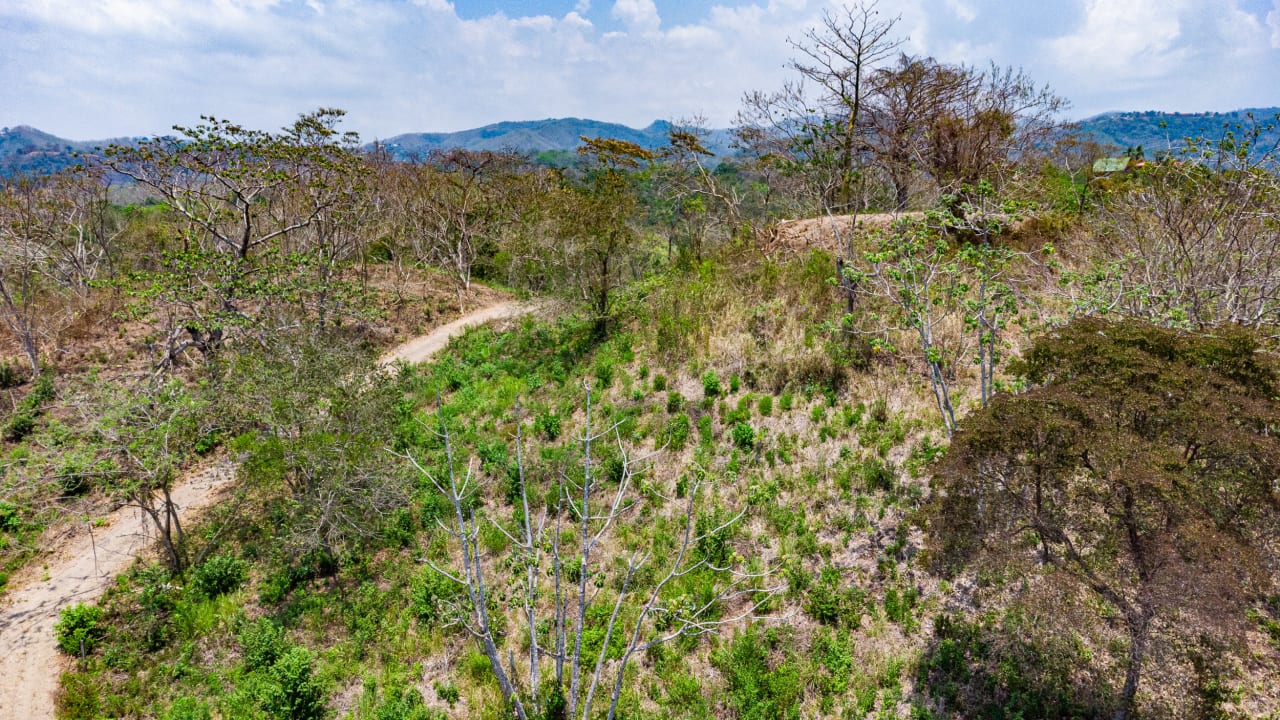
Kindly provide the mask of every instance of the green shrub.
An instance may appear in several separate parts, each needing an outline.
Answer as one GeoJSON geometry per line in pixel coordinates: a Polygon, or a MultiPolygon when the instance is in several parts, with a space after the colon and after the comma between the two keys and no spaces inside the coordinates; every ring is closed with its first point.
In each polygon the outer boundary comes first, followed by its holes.
{"type": "Polygon", "coordinates": [[[749,450],[754,447],[756,436],[754,429],[748,424],[744,422],[739,422],[732,427],[732,437],[734,445],[745,450],[749,450]]]}
{"type": "Polygon", "coordinates": [[[36,423],[36,417],[34,413],[30,411],[16,411],[5,425],[4,434],[4,438],[11,442],[19,442],[27,437],[34,431],[36,423]]]}
{"type": "Polygon", "coordinates": [[[432,625],[443,621],[446,610],[445,604],[456,596],[459,591],[457,584],[443,574],[430,567],[424,567],[411,583],[410,594],[411,607],[414,614],[423,624],[432,625]]]}
{"type": "Polygon", "coordinates": [[[561,418],[557,414],[550,412],[546,412],[539,415],[535,422],[535,429],[547,442],[554,442],[560,436],[562,429],[562,423],[561,418]]]}
{"type": "Polygon", "coordinates": [[[25,381],[26,375],[22,367],[17,363],[11,363],[6,360],[0,360],[0,389],[9,389],[15,387],[25,381]]]}
{"type": "Polygon", "coordinates": [[[702,415],[698,421],[698,429],[701,443],[708,446],[712,443],[714,438],[713,431],[712,419],[710,415],[702,415]]]}
{"type": "Polygon", "coordinates": [[[666,410],[669,414],[678,412],[682,409],[685,399],[682,394],[677,391],[668,392],[666,403],[666,410]]]}
{"type": "Polygon", "coordinates": [[[740,378],[738,374],[731,375],[729,383],[730,393],[735,395],[740,390],[741,382],[740,378]]]}
{"type": "Polygon", "coordinates": [[[288,647],[283,628],[265,617],[251,623],[244,623],[237,633],[237,639],[241,647],[244,664],[250,671],[271,667],[281,657],[288,647]]]}
{"type": "Polygon", "coordinates": [[[702,382],[704,391],[704,396],[709,398],[721,395],[722,391],[721,383],[718,374],[713,370],[708,369],[702,378],[702,382]]]}
{"type": "Polygon", "coordinates": [[[865,487],[868,492],[880,490],[888,492],[893,490],[895,478],[892,468],[886,463],[878,458],[869,458],[863,462],[860,472],[865,487]]]}
{"type": "Polygon", "coordinates": [[[825,625],[850,629],[859,627],[865,602],[865,593],[857,587],[840,588],[841,579],[838,571],[831,567],[824,567],[819,574],[818,582],[809,589],[805,609],[812,618],[825,625]]]}
{"type": "Polygon", "coordinates": [[[762,634],[752,625],[712,655],[712,664],[722,672],[727,686],[727,703],[741,720],[798,720],[806,681],[798,663],[788,653],[781,662],[770,662],[774,649],[787,647],[774,631],[762,634]]]}
{"type": "Polygon", "coordinates": [[[792,410],[794,401],[793,394],[788,391],[784,391],[780,397],[779,401],[779,405],[782,412],[788,412],[792,410]]]}
{"type": "Polygon", "coordinates": [[[248,578],[248,563],[241,559],[230,555],[217,555],[209,558],[192,570],[191,586],[195,591],[208,598],[215,598],[238,589],[248,578]]]}
{"type": "Polygon", "coordinates": [[[19,529],[21,521],[18,509],[16,505],[9,501],[0,501],[0,532],[13,532],[19,529]]]}
{"type": "Polygon", "coordinates": [[[667,386],[667,379],[665,375],[661,374],[655,374],[653,377],[653,390],[657,392],[662,392],[666,390],[667,386]]]}
{"type": "Polygon", "coordinates": [[[212,714],[209,705],[199,699],[187,696],[183,696],[176,699],[162,715],[163,720],[211,720],[212,714]]]}
{"type": "Polygon", "coordinates": [[[264,710],[282,720],[318,720],[325,715],[325,694],[321,685],[314,675],[313,659],[311,653],[304,648],[294,647],[284,652],[271,667],[270,674],[274,683],[268,686],[263,702],[264,710]]]}
{"type": "MultiPolygon", "coordinates": [[[[444,720],[446,716],[441,712],[425,707],[421,692],[412,687],[388,690],[385,697],[374,712],[374,720],[444,720]]],[[[437,682],[436,687],[438,692],[441,686],[437,682]]]]}
{"type": "Polygon", "coordinates": [[[594,368],[594,374],[601,389],[606,389],[612,386],[615,376],[615,366],[611,360],[601,359],[596,362],[594,368]]]}
{"type": "Polygon", "coordinates": [[[689,416],[684,412],[674,416],[668,420],[662,434],[662,442],[674,450],[681,450],[686,446],[691,430],[691,424],[689,416]]]}
{"type": "Polygon", "coordinates": [[[56,716],[64,720],[98,720],[102,715],[102,703],[99,677],[95,674],[78,672],[67,672],[62,674],[55,700],[56,716]]]}
{"type": "Polygon", "coordinates": [[[460,701],[460,694],[456,685],[451,682],[446,682],[436,681],[433,686],[437,696],[451,707],[460,701]]]}
{"type": "Polygon", "coordinates": [[[106,628],[99,624],[103,613],[100,607],[80,603],[62,609],[58,620],[54,627],[55,637],[60,649],[71,656],[80,654],[82,646],[85,653],[92,652],[94,647],[105,635],[106,628]]]}
{"type": "Polygon", "coordinates": [[[759,399],[757,405],[757,412],[763,417],[767,417],[771,415],[773,408],[773,397],[770,395],[762,395],[759,399]]]}

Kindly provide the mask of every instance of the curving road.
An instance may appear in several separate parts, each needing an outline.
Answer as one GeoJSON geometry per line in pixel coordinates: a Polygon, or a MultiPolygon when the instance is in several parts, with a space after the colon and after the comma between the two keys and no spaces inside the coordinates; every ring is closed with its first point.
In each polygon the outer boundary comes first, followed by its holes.
{"type": "MultiPolygon", "coordinates": [[[[96,528],[85,525],[51,552],[42,576],[24,582],[14,579],[21,587],[11,587],[0,601],[0,720],[53,720],[55,695],[66,660],[58,654],[52,631],[61,608],[73,603],[97,600],[114,579],[152,542],[141,514],[136,508],[122,507],[104,517],[96,528]]],[[[422,363],[448,344],[449,339],[477,324],[517,316],[534,310],[532,304],[506,302],[482,308],[398,347],[379,360],[383,366],[399,361],[422,363]]],[[[220,490],[234,479],[236,468],[234,461],[224,459],[198,467],[182,478],[172,491],[183,517],[190,517],[212,503],[220,490]]]]}

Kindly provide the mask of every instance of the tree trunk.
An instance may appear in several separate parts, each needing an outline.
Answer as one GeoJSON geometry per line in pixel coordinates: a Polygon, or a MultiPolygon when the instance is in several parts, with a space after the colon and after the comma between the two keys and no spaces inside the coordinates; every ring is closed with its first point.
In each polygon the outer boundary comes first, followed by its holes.
{"type": "Polygon", "coordinates": [[[1120,703],[1113,716],[1113,720],[1130,720],[1135,710],[1136,693],[1140,679],[1142,664],[1145,658],[1150,622],[1150,613],[1144,610],[1139,617],[1130,620],[1130,644],[1125,681],[1121,694],[1120,703]]]}

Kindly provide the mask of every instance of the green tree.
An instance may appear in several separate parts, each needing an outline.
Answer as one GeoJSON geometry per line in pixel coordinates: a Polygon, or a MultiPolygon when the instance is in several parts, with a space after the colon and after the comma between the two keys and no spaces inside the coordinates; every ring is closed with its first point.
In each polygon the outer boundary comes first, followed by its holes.
{"type": "Polygon", "coordinates": [[[1268,571],[1267,537],[1275,537],[1280,511],[1280,446],[1273,437],[1280,422],[1279,379],[1275,359],[1259,354],[1254,337],[1230,328],[1215,337],[1190,335],[1134,322],[1113,323],[1080,319],[1038,341],[1014,368],[1033,385],[1026,393],[998,395],[989,406],[966,419],[935,476],[937,494],[928,515],[929,532],[941,566],[950,570],[976,565],[989,577],[1039,576],[1033,587],[1064,587],[1063,597],[1076,602],[1083,617],[1114,624],[1126,641],[1115,717],[1120,720],[1135,713],[1144,671],[1211,643],[1227,643],[1244,627],[1246,606],[1275,583],[1268,571]]]}
{"type": "Polygon", "coordinates": [[[134,292],[155,311],[164,331],[164,363],[174,363],[189,348],[208,356],[238,330],[266,335],[290,324],[299,314],[324,326],[345,299],[339,289],[338,265],[356,254],[358,236],[345,230],[361,214],[352,210],[361,192],[366,168],[357,156],[358,136],[336,130],[343,111],[325,108],[303,116],[279,133],[264,132],[210,117],[192,128],[175,127],[181,136],[145,140],[134,146],[110,146],[106,151],[106,165],[158,195],[178,221],[159,262],[137,274],[134,292]]]}

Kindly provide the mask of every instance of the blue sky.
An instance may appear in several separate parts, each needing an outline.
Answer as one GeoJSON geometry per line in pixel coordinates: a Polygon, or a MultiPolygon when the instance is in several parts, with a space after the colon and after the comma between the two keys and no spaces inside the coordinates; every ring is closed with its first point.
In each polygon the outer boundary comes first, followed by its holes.
{"type": "MultiPolygon", "coordinates": [[[[284,125],[301,112],[332,105],[348,110],[347,126],[369,139],[406,132],[457,130],[499,121],[578,116],[642,126],[654,120],[703,116],[712,126],[730,126],[746,90],[776,88],[790,76],[788,38],[798,38],[840,0],[454,0],[0,0],[0,125],[29,124],[73,140],[159,133],[208,113],[265,129],[284,125]]],[[[879,0],[882,12],[898,16],[906,50],[957,63],[1017,65],[1071,101],[1073,118],[1119,109],[1192,111],[1280,105],[1280,0],[879,0]]]]}

